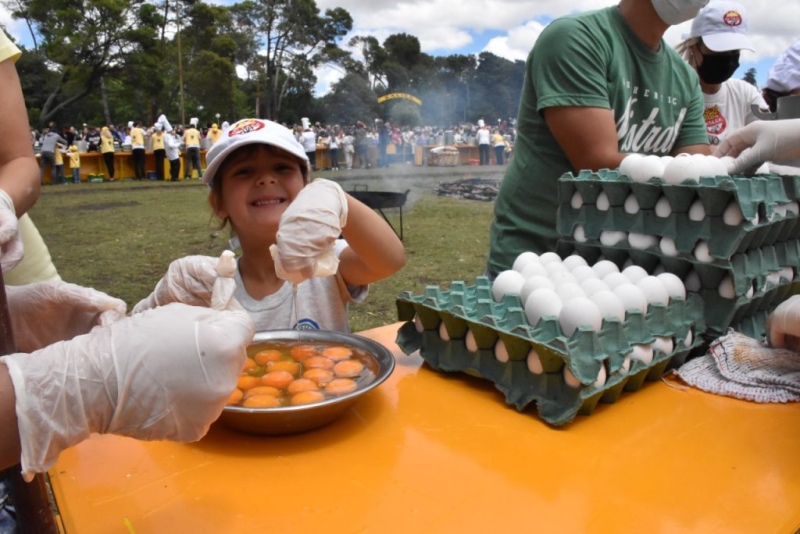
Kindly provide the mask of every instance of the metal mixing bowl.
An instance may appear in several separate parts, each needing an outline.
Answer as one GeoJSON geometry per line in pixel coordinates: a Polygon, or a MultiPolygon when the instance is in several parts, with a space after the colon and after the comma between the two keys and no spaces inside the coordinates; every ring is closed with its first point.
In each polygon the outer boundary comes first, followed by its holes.
{"type": "Polygon", "coordinates": [[[275,435],[295,433],[311,430],[329,423],[339,417],[362,395],[381,384],[394,371],[395,363],[392,353],[384,346],[370,339],[358,335],[327,331],[309,331],[277,330],[256,333],[252,345],[278,341],[326,342],[358,349],[371,355],[376,361],[378,368],[373,381],[360,387],[353,392],[312,404],[271,408],[252,408],[237,406],[226,406],[218,421],[230,428],[251,434],[264,435],[275,435]]]}

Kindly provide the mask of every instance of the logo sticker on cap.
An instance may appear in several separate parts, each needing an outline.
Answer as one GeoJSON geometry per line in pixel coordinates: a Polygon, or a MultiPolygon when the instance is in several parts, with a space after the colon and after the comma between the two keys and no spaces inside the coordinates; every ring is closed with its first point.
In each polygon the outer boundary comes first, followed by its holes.
{"type": "Polygon", "coordinates": [[[245,119],[235,124],[231,129],[228,134],[229,137],[248,134],[263,129],[266,125],[264,122],[256,119],[245,119]]]}
{"type": "Polygon", "coordinates": [[[739,27],[742,23],[742,18],[739,12],[735,10],[729,10],[724,14],[723,18],[723,22],[727,25],[733,27],[739,27]]]}

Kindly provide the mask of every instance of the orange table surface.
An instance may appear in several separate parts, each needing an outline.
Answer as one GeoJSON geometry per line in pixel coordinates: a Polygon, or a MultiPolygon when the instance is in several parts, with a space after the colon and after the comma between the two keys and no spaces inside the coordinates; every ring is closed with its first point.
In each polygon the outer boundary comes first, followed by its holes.
{"type": "Polygon", "coordinates": [[[702,532],[746,533],[793,532],[800,526],[800,405],[760,405],[654,382],[561,428],[551,428],[531,413],[520,413],[508,406],[490,383],[463,375],[443,375],[429,369],[417,354],[405,357],[394,343],[397,324],[361,333],[391,348],[397,360],[396,370],[386,382],[360,399],[340,420],[310,433],[281,437],[257,437],[230,431],[218,424],[198,443],[143,442],[112,436],[95,436],[61,455],[49,475],[63,529],[66,533],[271,532],[381,533],[564,532],[702,532]]]}

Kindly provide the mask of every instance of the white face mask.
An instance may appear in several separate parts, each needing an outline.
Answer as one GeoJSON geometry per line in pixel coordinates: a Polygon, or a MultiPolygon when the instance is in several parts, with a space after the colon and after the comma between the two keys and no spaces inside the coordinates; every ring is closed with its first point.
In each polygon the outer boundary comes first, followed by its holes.
{"type": "Polygon", "coordinates": [[[666,23],[670,25],[676,25],[694,18],[700,10],[707,4],[709,0],[651,0],[654,7],[660,18],[666,23]]]}

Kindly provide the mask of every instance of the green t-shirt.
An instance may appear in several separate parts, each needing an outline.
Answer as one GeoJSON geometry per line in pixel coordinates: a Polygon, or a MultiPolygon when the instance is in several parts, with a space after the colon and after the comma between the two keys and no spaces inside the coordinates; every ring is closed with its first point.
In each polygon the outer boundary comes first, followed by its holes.
{"type": "Polygon", "coordinates": [[[667,155],[676,147],[709,143],[703,116],[704,104],[696,73],[662,40],[659,52],[654,52],[638,39],[621,15],[617,6],[557,19],[542,32],[528,58],[518,115],[514,157],[508,167],[496,201],[490,235],[489,271],[495,274],[510,268],[518,255],[526,250],[538,253],[556,250],[557,179],[565,173],[575,171],[545,123],[542,113],[544,108],[570,106],[612,109],[614,115],[620,152],[667,155]]]}

